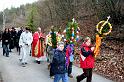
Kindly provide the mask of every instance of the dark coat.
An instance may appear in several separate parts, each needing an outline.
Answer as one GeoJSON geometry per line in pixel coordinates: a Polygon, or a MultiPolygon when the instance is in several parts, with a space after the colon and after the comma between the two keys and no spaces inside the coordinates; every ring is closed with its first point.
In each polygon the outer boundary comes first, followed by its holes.
{"type": "Polygon", "coordinates": [[[53,62],[52,60],[53,70],[54,74],[63,74],[67,72],[66,62],[66,58],[65,53],[64,51],[61,51],[57,49],[54,51],[53,62]]]}
{"type": "Polygon", "coordinates": [[[19,30],[16,37],[16,45],[14,46],[19,47],[19,40],[21,35],[23,31],[24,30],[19,30]]]}
{"type": "Polygon", "coordinates": [[[10,43],[9,49],[13,49],[16,45],[16,40],[17,36],[16,38],[17,34],[16,31],[11,31],[10,34],[11,35],[10,38],[11,36],[10,43]]]}
{"type": "Polygon", "coordinates": [[[8,45],[10,41],[10,33],[8,32],[9,33],[4,32],[2,35],[2,45],[8,45]]]}

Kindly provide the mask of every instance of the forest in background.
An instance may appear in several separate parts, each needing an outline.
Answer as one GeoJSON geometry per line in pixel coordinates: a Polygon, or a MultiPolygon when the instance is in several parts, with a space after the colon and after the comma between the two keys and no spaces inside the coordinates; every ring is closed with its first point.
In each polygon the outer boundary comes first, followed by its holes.
{"type": "MultiPolygon", "coordinates": [[[[100,48],[102,48],[101,53],[96,63],[96,67],[95,71],[98,73],[110,78],[113,80],[117,81],[115,82],[120,82],[124,81],[124,50],[123,52],[124,46],[124,0],[40,0],[37,2],[35,2],[31,4],[21,5],[20,7],[16,8],[12,7],[11,9],[6,9],[4,10],[6,22],[6,26],[7,28],[16,27],[22,27],[29,26],[33,31],[37,30],[35,29],[40,26],[42,28],[42,32],[46,33],[46,34],[50,31],[50,27],[54,25],[56,30],[58,30],[60,27],[63,31],[65,28],[67,23],[73,18],[77,21],[81,30],[81,35],[82,37],[89,36],[93,39],[95,38],[96,28],[97,23],[102,20],[106,20],[107,18],[107,16],[111,16],[110,22],[112,25],[113,26],[112,33],[105,38],[103,42],[107,45],[105,47],[105,45],[100,48]]],[[[3,25],[3,12],[0,12],[0,29],[2,30],[3,28],[2,23],[3,25]]]]}
{"type": "MultiPolygon", "coordinates": [[[[124,20],[124,1],[122,0],[39,0],[39,1],[32,4],[21,5],[20,7],[16,8],[6,9],[4,10],[6,22],[6,27],[17,27],[26,26],[26,25],[30,26],[32,30],[35,30],[39,25],[45,33],[46,32],[50,31],[48,30],[53,24],[57,29],[61,28],[64,29],[68,21],[69,21],[73,18],[75,18],[78,23],[81,30],[81,34],[85,36],[87,35],[89,36],[93,36],[95,32],[95,28],[97,23],[101,20],[106,20],[109,15],[111,16],[111,20],[110,21],[112,24],[114,33],[116,30],[117,37],[120,36],[124,37],[123,36],[124,20]],[[86,30],[83,30],[84,29],[86,30]]],[[[3,12],[0,12],[0,28],[2,28],[3,18],[3,12]]]]}

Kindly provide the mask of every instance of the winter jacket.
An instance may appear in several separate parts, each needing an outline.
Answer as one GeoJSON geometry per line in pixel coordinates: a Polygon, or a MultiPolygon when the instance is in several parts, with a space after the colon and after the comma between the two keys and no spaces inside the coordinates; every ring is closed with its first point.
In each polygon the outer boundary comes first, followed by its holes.
{"type": "Polygon", "coordinates": [[[85,57],[84,62],[80,56],[80,67],[83,68],[94,68],[94,64],[95,58],[94,60],[93,52],[92,52],[90,47],[85,44],[82,44],[81,49],[81,55],[83,55],[85,57]]]}
{"type": "Polygon", "coordinates": [[[53,70],[54,74],[63,74],[67,72],[66,63],[65,65],[66,61],[65,52],[63,51],[59,51],[61,50],[57,49],[54,51],[53,62],[52,60],[53,70]]]}
{"type": "Polygon", "coordinates": [[[10,33],[8,33],[4,32],[2,36],[2,44],[4,45],[8,45],[10,41],[10,33]]]}

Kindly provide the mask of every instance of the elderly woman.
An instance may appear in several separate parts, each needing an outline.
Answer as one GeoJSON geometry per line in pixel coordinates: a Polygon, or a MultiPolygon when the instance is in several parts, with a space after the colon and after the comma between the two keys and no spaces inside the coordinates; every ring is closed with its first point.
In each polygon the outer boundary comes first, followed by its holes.
{"type": "Polygon", "coordinates": [[[91,46],[91,39],[88,37],[86,37],[82,45],[81,46],[81,51],[80,62],[80,66],[83,70],[83,73],[81,75],[77,76],[77,82],[81,82],[84,78],[87,78],[87,81],[85,82],[91,82],[92,78],[92,70],[94,67],[94,55],[93,50],[94,52],[94,47],[91,46]]]}

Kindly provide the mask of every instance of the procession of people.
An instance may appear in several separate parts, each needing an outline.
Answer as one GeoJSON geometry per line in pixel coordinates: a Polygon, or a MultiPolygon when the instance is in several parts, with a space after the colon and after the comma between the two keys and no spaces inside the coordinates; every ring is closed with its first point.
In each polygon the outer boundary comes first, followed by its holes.
{"type": "MultiPolygon", "coordinates": [[[[74,59],[74,44],[72,43],[64,42],[62,39],[62,34],[58,32],[55,32],[52,27],[51,30],[48,35],[43,34],[41,28],[39,27],[38,26],[37,31],[32,34],[30,31],[31,30],[27,27],[22,29],[22,28],[17,32],[13,26],[12,29],[8,28],[6,28],[2,35],[2,40],[3,52],[3,56],[10,57],[8,56],[12,56],[8,54],[11,52],[13,52],[13,49],[16,48],[19,53],[19,60],[22,67],[26,67],[26,66],[29,62],[29,58],[31,53],[31,56],[37,64],[40,64],[42,57],[46,55],[48,64],[48,68],[50,73],[49,73],[51,78],[54,79],[54,82],[59,82],[60,79],[62,79],[62,82],[69,82],[69,77],[72,78],[73,78],[72,71],[72,67],[74,59]],[[55,38],[54,36],[55,34],[55,38]],[[54,42],[55,40],[55,44],[54,42]]],[[[83,68],[84,73],[82,75],[78,76],[77,77],[77,82],[80,82],[82,79],[87,77],[87,82],[91,82],[92,70],[93,67],[89,68],[86,66],[87,68],[85,69],[83,68]],[[89,74],[91,75],[86,75],[89,74]]],[[[83,52],[81,48],[81,54],[84,54],[84,57],[86,54],[86,58],[87,57],[85,61],[87,62],[87,60],[92,60],[93,58],[93,54],[89,51],[94,51],[89,48],[85,52],[85,48],[83,48],[83,52]]],[[[91,65],[91,64],[89,61],[88,63],[91,65]]],[[[88,46],[90,45],[89,43],[88,46]]],[[[81,65],[82,67],[82,62],[81,65]]]]}
{"type": "MultiPolygon", "coordinates": [[[[3,55],[7,57],[12,56],[8,53],[11,52],[16,46],[18,53],[19,51],[19,60],[22,67],[26,67],[26,66],[29,62],[29,57],[31,56],[37,64],[41,64],[41,62],[44,57],[44,55],[47,59],[49,74],[50,78],[55,79],[52,81],[56,82],[60,82],[61,78],[62,80],[62,82],[69,82],[69,78],[74,78],[73,75],[73,69],[72,67],[75,60],[75,48],[77,45],[75,44],[79,44],[79,36],[80,30],[78,26],[76,21],[73,19],[72,18],[72,22],[67,24],[67,26],[66,28],[62,33],[60,29],[58,31],[54,29],[54,26],[51,27],[50,31],[47,35],[43,33],[42,28],[40,27],[38,27],[36,32],[32,33],[30,28],[28,27],[22,28],[19,30],[17,32],[13,26],[12,29],[8,28],[6,28],[2,35],[2,39],[3,55]]],[[[80,60],[80,68],[82,68],[83,72],[81,75],[76,76],[77,82],[81,82],[83,79],[87,78],[86,82],[92,82],[92,71],[94,67],[95,59],[95,58],[99,52],[99,48],[101,39],[102,38],[97,35],[96,40],[96,46],[93,45],[90,37],[87,36],[87,37],[83,39],[83,40],[81,45],[77,47],[80,48],[79,58],[80,60]]]]}

